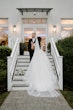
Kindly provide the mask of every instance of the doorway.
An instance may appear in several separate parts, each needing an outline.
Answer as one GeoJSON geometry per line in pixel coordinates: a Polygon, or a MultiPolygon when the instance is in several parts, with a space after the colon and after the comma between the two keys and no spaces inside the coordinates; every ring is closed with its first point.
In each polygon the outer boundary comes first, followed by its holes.
{"type": "Polygon", "coordinates": [[[36,35],[37,37],[41,37],[41,45],[43,46],[45,51],[46,51],[47,47],[46,40],[47,42],[47,30],[46,25],[42,26],[44,25],[36,25],[32,26],[34,25],[32,24],[28,26],[24,25],[26,26],[23,26],[23,41],[25,44],[27,48],[28,51],[28,45],[29,39],[33,38],[32,37],[32,33],[35,32],[36,32],[36,35]]]}
{"type": "Polygon", "coordinates": [[[47,43],[46,45],[47,39],[47,19],[43,18],[45,19],[41,18],[43,19],[39,18],[32,19],[34,18],[30,19],[24,19],[23,24],[23,41],[25,44],[27,48],[28,51],[28,45],[29,39],[33,38],[32,37],[32,33],[35,32],[36,32],[36,36],[39,37],[41,37],[41,43],[44,48],[45,52],[47,48],[47,43]],[[30,21],[27,21],[28,20],[30,21]]]}

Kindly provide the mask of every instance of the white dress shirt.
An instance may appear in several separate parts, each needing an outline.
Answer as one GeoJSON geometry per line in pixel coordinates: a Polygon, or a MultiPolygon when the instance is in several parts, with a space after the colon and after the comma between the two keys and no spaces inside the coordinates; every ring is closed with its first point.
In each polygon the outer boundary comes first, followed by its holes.
{"type": "Polygon", "coordinates": [[[35,40],[35,38],[32,38],[33,43],[35,40]]]}

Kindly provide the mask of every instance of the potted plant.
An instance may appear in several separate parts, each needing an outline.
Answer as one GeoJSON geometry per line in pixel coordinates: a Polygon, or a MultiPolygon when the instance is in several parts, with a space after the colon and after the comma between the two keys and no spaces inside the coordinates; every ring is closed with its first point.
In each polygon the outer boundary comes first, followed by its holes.
{"type": "Polygon", "coordinates": [[[51,44],[49,42],[47,46],[48,52],[51,52],[51,44]]]}
{"type": "Polygon", "coordinates": [[[20,43],[20,55],[23,55],[24,53],[24,51],[26,47],[24,43],[20,43]]]}

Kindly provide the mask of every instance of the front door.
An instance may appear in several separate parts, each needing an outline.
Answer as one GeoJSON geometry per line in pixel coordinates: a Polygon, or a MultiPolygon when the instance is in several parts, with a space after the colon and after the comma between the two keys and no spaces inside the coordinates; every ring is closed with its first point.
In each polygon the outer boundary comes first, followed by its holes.
{"type": "Polygon", "coordinates": [[[28,43],[30,38],[31,40],[32,36],[32,33],[35,32],[36,32],[36,36],[39,37],[41,37],[42,40],[41,41],[42,46],[46,47],[45,48],[44,50],[48,49],[47,48],[46,42],[47,38],[47,25],[45,24],[28,24],[30,25],[26,24],[28,25],[23,25],[23,40],[28,48],[28,43]]]}

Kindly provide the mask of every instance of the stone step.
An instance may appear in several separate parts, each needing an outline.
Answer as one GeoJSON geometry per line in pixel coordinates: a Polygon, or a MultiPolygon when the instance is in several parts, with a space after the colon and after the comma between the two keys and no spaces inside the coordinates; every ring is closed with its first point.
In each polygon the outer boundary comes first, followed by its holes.
{"type": "Polygon", "coordinates": [[[30,62],[31,61],[27,61],[18,59],[17,62],[18,63],[24,63],[29,64],[30,62]]]}
{"type": "Polygon", "coordinates": [[[14,76],[24,76],[25,73],[21,73],[21,74],[16,71],[14,72],[14,76]]]}
{"type": "Polygon", "coordinates": [[[20,86],[25,85],[26,85],[23,80],[24,79],[20,80],[13,80],[12,85],[17,85],[15,86],[22,85],[20,86]]]}
{"type": "Polygon", "coordinates": [[[30,58],[18,58],[17,61],[29,62],[30,62],[30,58]]]}
{"type": "MultiPolygon", "coordinates": [[[[26,59],[20,58],[22,59],[18,59],[17,62],[17,63],[21,63],[28,64],[30,63],[30,59],[26,59]]],[[[53,61],[53,59],[50,55],[50,57],[48,57],[50,61],[53,61]]]]}
{"type": "Polygon", "coordinates": [[[28,90],[28,87],[24,87],[20,86],[22,87],[12,87],[11,91],[19,91],[28,90]]]}
{"type": "Polygon", "coordinates": [[[55,61],[51,58],[48,59],[52,62],[53,60],[53,62],[55,61]]]}
{"type": "Polygon", "coordinates": [[[28,85],[25,84],[24,81],[19,80],[15,80],[14,82],[13,80],[12,89],[13,90],[27,90],[28,89],[28,85]]]}
{"type": "Polygon", "coordinates": [[[55,66],[56,65],[52,62],[51,61],[51,66],[55,66]]]}
{"type": "MultiPolygon", "coordinates": [[[[30,63],[30,58],[19,58],[18,57],[17,62],[29,63],[30,63]]],[[[53,59],[52,56],[48,56],[49,59],[53,59]]]]}
{"type": "Polygon", "coordinates": [[[22,56],[18,56],[18,58],[30,58],[30,56],[28,55],[24,55],[22,56]]]}
{"type": "Polygon", "coordinates": [[[24,51],[24,55],[29,55],[29,52],[28,51],[24,51]]]}
{"type": "Polygon", "coordinates": [[[50,59],[50,63],[53,64],[54,64],[54,60],[52,59],[50,59]]]}
{"type": "Polygon", "coordinates": [[[54,73],[56,70],[56,68],[53,68],[54,73]]]}
{"type": "Polygon", "coordinates": [[[23,75],[22,77],[18,76],[19,77],[14,76],[13,79],[13,81],[23,81],[23,75]]]}
{"type": "Polygon", "coordinates": [[[54,59],[53,58],[51,55],[47,57],[50,59],[54,59]]]}
{"type": "Polygon", "coordinates": [[[25,68],[21,69],[23,68],[18,68],[18,66],[16,66],[14,74],[25,74],[25,72],[26,68],[25,68]]]}
{"type": "MultiPolygon", "coordinates": [[[[25,74],[14,73],[14,76],[21,76],[19,77],[23,76],[22,77],[26,74],[24,73],[25,74]]],[[[56,68],[55,67],[51,68],[53,69],[54,73],[56,73],[56,68]]],[[[25,73],[27,71],[26,69],[25,73]]]]}
{"type": "Polygon", "coordinates": [[[51,53],[49,52],[45,53],[48,55],[51,55],[51,53]]]}
{"type": "Polygon", "coordinates": [[[29,66],[21,65],[16,65],[16,70],[17,68],[19,72],[21,70],[24,71],[22,70],[26,71],[27,70],[29,66]]]}
{"type": "Polygon", "coordinates": [[[24,81],[20,80],[13,80],[12,85],[12,87],[28,87],[28,86],[27,83],[26,85],[24,81]]]}
{"type": "Polygon", "coordinates": [[[52,66],[51,64],[52,68],[56,68],[53,64],[52,66]]]}
{"type": "Polygon", "coordinates": [[[24,75],[20,76],[22,75],[14,75],[13,80],[23,80],[24,75]]]}
{"type": "MultiPolygon", "coordinates": [[[[26,57],[26,59],[31,57],[29,56],[18,56],[18,59],[25,59],[26,57]]],[[[52,57],[52,55],[47,55],[48,57],[52,57]]]]}
{"type": "Polygon", "coordinates": [[[21,68],[25,73],[26,71],[27,70],[22,67],[18,67],[14,69],[16,70],[14,71],[17,71],[18,72],[21,68]]]}
{"type": "MultiPolygon", "coordinates": [[[[17,57],[20,57],[29,56],[29,52],[24,52],[24,55],[20,55],[17,57]]],[[[47,53],[45,54],[47,55],[51,55],[51,53],[49,52],[47,53]]]]}
{"type": "Polygon", "coordinates": [[[18,63],[18,61],[16,66],[23,66],[28,67],[29,65],[29,63],[22,63],[24,62],[20,63],[18,63]]]}
{"type": "Polygon", "coordinates": [[[23,61],[29,60],[30,62],[30,58],[20,57],[22,58],[17,58],[17,60],[25,60],[23,61]]]}

